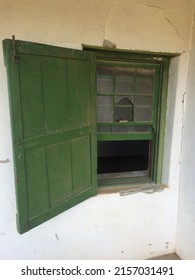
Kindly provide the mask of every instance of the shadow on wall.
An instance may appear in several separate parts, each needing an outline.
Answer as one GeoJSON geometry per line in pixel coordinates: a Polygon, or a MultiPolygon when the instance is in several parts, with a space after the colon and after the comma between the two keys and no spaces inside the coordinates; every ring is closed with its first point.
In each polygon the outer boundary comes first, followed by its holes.
{"type": "MultiPolygon", "coordinates": [[[[176,103],[177,92],[178,82],[178,70],[180,59],[179,55],[178,57],[172,58],[170,64],[169,72],[168,87],[167,105],[166,116],[165,138],[164,153],[164,162],[163,166],[166,166],[166,170],[169,170],[168,166],[170,165],[170,158],[172,147],[173,131],[175,111],[176,103]]],[[[169,180],[169,174],[164,174],[164,171],[163,173],[163,177],[162,179],[163,183],[167,184],[169,180]]]]}

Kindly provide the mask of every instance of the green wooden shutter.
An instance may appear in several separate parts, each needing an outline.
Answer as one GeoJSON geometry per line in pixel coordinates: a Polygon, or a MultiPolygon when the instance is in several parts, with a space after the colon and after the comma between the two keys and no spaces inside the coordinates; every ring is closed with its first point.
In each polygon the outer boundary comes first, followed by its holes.
{"type": "Polygon", "coordinates": [[[96,135],[95,106],[95,73],[94,60],[91,53],[77,50],[68,49],[22,41],[13,41],[7,39],[3,41],[5,61],[7,69],[10,103],[15,171],[16,184],[18,232],[23,233],[69,208],[92,196],[96,193],[96,135]]]}

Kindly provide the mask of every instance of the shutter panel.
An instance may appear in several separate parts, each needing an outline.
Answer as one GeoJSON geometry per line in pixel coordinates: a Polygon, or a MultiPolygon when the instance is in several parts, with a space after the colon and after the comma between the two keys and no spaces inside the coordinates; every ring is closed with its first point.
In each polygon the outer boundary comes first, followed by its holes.
{"type": "Polygon", "coordinates": [[[7,69],[12,127],[13,146],[15,166],[18,231],[23,233],[69,208],[92,196],[96,193],[96,132],[95,109],[95,69],[93,55],[88,52],[80,51],[21,41],[13,41],[7,39],[3,41],[5,61],[7,69]]]}

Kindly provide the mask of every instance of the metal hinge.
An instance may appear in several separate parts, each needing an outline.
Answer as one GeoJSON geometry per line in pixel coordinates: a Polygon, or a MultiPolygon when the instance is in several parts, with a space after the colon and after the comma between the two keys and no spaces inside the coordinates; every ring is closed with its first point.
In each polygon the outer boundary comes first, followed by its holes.
{"type": "Polygon", "coordinates": [[[15,35],[12,35],[12,43],[13,47],[12,58],[14,62],[18,62],[19,56],[18,57],[16,46],[15,35]]]}

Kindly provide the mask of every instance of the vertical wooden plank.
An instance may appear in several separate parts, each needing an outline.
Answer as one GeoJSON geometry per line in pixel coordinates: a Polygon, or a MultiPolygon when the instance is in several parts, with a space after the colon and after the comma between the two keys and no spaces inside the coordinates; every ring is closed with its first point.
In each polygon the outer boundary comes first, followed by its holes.
{"type": "Polygon", "coordinates": [[[90,85],[90,65],[89,61],[85,61],[79,64],[79,83],[80,85],[79,90],[80,102],[81,118],[81,122],[82,126],[86,126],[90,123],[92,118],[91,113],[90,102],[91,104],[90,85]]]}
{"type": "Polygon", "coordinates": [[[22,233],[29,229],[28,220],[28,203],[27,199],[26,178],[25,170],[24,151],[23,145],[21,144],[23,137],[22,107],[21,102],[20,90],[19,73],[19,64],[18,60],[14,61],[12,58],[12,51],[13,47],[12,45],[12,41],[8,40],[3,40],[3,48],[7,73],[9,99],[9,102],[11,119],[12,137],[13,153],[14,159],[15,187],[16,193],[17,215],[17,227],[19,232],[22,233]]]}
{"type": "Polygon", "coordinates": [[[49,209],[50,205],[49,201],[48,184],[48,180],[46,167],[45,148],[43,147],[39,147],[41,148],[38,148],[26,151],[26,172],[28,180],[27,179],[28,200],[29,218],[31,218],[40,214],[44,212],[49,209]]]}
{"type": "Polygon", "coordinates": [[[67,67],[66,60],[62,58],[46,57],[43,60],[43,93],[44,99],[45,121],[45,128],[47,134],[52,132],[66,131],[69,127],[69,104],[68,100],[67,79],[67,67]]]}
{"type": "Polygon", "coordinates": [[[48,171],[49,189],[51,201],[51,207],[61,203],[66,200],[71,196],[72,192],[72,182],[71,159],[71,148],[69,140],[64,142],[61,142],[56,144],[50,145],[46,147],[47,169],[48,171]]]}
{"type": "Polygon", "coordinates": [[[70,116],[69,114],[70,120],[70,126],[73,130],[73,128],[81,127],[81,115],[80,98],[81,100],[80,93],[80,79],[79,75],[81,74],[80,67],[80,61],[78,60],[68,60],[67,63],[68,77],[68,81],[69,101],[69,108],[70,116]]]}
{"type": "Polygon", "coordinates": [[[95,195],[97,192],[97,129],[96,110],[96,78],[93,77],[96,77],[96,60],[95,55],[94,53],[90,53],[90,68],[89,72],[90,82],[89,80],[90,88],[89,104],[90,108],[90,122],[91,130],[90,139],[89,139],[91,147],[90,148],[90,156],[91,164],[92,180],[91,185],[92,193],[95,195]]]}
{"type": "Polygon", "coordinates": [[[90,157],[91,151],[90,136],[83,136],[72,140],[72,164],[73,184],[73,194],[78,193],[85,189],[88,189],[91,185],[92,178],[90,177],[92,176],[91,169],[91,161],[90,157]]]}
{"type": "Polygon", "coordinates": [[[36,57],[29,55],[22,55],[19,61],[20,65],[19,70],[20,68],[20,88],[22,107],[22,112],[24,132],[24,138],[40,135],[44,134],[44,112],[43,108],[42,89],[42,80],[41,61],[41,57],[36,57]]]}

